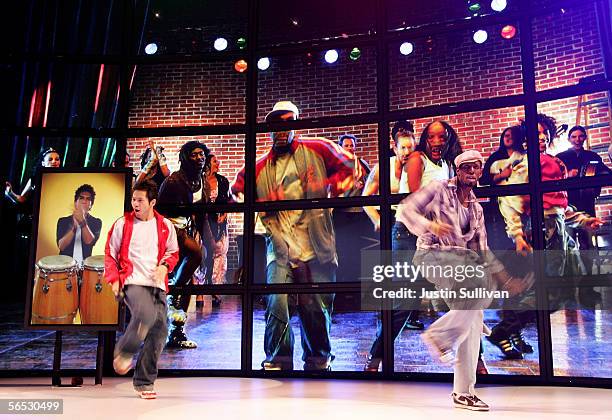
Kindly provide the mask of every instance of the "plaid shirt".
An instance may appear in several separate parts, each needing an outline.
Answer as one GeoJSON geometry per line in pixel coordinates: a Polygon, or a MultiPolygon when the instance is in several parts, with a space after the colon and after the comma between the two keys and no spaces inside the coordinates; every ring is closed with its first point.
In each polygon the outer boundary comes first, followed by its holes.
{"type": "Polygon", "coordinates": [[[473,250],[481,255],[493,273],[503,270],[503,266],[489,250],[482,206],[478,203],[476,197],[471,190],[467,201],[468,205],[469,223],[468,230],[464,233],[459,225],[459,208],[460,204],[457,193],[457,177],[444,181],[433,181],[425,187],[410,195],[401,202],[402,206],[396,219],[401,222],[414,234],[418,236],[417,249],[440,249],[465,248],[473,250]],[[433,221],[447,224],[453,227],[451,234],[444,238],[437,237],[429,230],[433,221]]]}

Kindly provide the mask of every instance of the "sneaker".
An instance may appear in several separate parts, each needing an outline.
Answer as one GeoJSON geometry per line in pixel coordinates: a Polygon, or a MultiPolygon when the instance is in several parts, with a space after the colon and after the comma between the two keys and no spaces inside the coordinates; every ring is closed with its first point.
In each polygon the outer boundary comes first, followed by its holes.
{"type": "Polygon", "coordinates": [[[367,359],[366,363],[364,366],[364,371],[367,372],[378,372],[382,360],[383,359],[374,357],[370,354],[367,359]]]}
{"type": "Polygon", "coordinates": [[[171,348],[192,349],[197,348],[197,343],[193,341],[188,339],[182,327],[174,327],[171,332],[166,343],[166,347],[171,348]]]}
{"type": "Polygon", "coordinates": [[[116,373],[120,375],[124,375],[128,373],[132,366],[132,358],[118,354],[113,361],[113,367],[116,373]]]}
{"type": "Polygon", "coordinates": [[[324,372],[332,370],[331,365],[335,359],[335,355],[329,355],[325,361],[311,360],[305,362],[303,367],[304,371],[317,372],[324,372]]]}
{"type": "Polygon", "coordinates": [[[143,399],[156,399],[157,396],[155,391],[153,390],[135,390],[135,391],[140,398],[143,399]]]}
{"type": "Polygon", "coordinates": [[[452,393],[453,402],[455,407],[475,411],[489,411],[489,406],[477,397],[476,395],[452,393]]]}
{"type": "Polygon", "coordinates": [[[494,345],[499,348],[505,358],[510,360],[514,360],[523,359],[523,353],[516,348],[515,348],[509,337],[505,338],[497,337],[492,334],[492,335],[486,337],[488,341],[494,345]]]}
{"type": "Polygon", "coordinates": [[[424,330],[424,325],[421,321],[417,320],[407,320],[404,325],[404,328],[412,330],[424,330]]]}
{"type": "Polygon", "coordinates": [[[289,370],[293,370],[293,366],[289,366],[284,364],[280,362],[273,362],[263,361],[261,365],[264,371],[278,371],[289,370]]]}
{"type": "Polygon", "coordinates": [[[421,338],[427,347],[431,355],[436,359],[445,364],[451,364],[455,361],[455,356],[453,350],[442,346],[438,344],[429,332],[425,332],[421,334],[421,338]]]}
{"type": "Polygon", "coordinates": [[[523,336],[521,332],[517,332],[519,333],[514,333],[509,336],[510,339],[516,349],[523,353],[528,353],[530,354],[534,352],[532,345],[525,341],[523,336]]]}

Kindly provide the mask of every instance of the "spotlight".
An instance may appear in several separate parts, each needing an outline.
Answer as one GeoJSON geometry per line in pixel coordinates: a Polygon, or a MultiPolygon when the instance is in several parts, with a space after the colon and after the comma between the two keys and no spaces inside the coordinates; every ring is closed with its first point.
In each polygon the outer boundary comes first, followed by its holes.
{"type": "Polygon", "coordinates": [[[412,43],[410,42],[405,42],[400,45],[400,53],[403,55],[409,55],[414,51],[414,47],[412,43]]]}
{"type": "Polygon", "coordinates": [[[160,18],[160,13],[159,12],[155,12],[154,15],[156,18],[160,18]]]}
{"type": "Polygon", "coordinates": [[[493,11],[499,12],[503,11],[507,6],[507,0],[492,0],[491,3],[491,7],[493,11]]]}
{"type": "Polygon", "coordinates": [[[352,49],[349,54],[349,58],[354,61],[358,60],[361,56],[361,52],[359,48],[356,47],[352,49]]]}
{"type": "Polygon", "coordinates": [[[145,48],[145,52],[147,55],[151,55],[156,53],[158,49],[158,47],[156,43],[148,43],[145,48]]]}
{"type": "Polygon", "coordinates": [[[517,32],[516,28],[512,25],[507,25],[502,28],[501,32],[501,36],[505,39],[511,39],[515,36],[517,32]]]}
{"type": "Polygon", "coordinates": [[[246,48],[246,39],[244,37],[240,37],[237,41],[237,45],[241,50],[246,48]]]}
{"type": "Polygon", "coordinates": [[[330,64],[331,64],[335,63],[338,59],[339,55],[337,50],[331,49],[333,50],[330,50],[326,51],[325,56],[325,61],[330,64]]]}
{"type": "Polygon", "coordinates": [[[476,1],[470,1],[472,0],[468,1],[468,10],[472,13],[477,13],[479,10],[480,12],[481,7],[480,3],[476,1]]]}
{"type": "Polygon", "coordinates": [[[267,57],[263,57],[258,60],[257,66],[259,70],[263,71],[267,70],[270,66],[270,59],[267,57]]]}
{"type": "Polygon", "coordinates": [[[214,49],[218,51],[222,51],[226,49],[228,45],[228,43],[226,39],[224,38],[217,38],[214,42],[214,49]]]}
{"type": "Polygon", "coordinates": [[[484,30],[480,29],[482,30],[477,30],[473,35],[473,39],[475,43],[480,44],[485,43],[488,38],[488,33],[484,30]]]}
{"type": "Polygon", "coordinates": [[[248,66],[246,61],[241,59],[242,60],[239,60],[235,63],[234,68],[237,72],[242,73],[246,71],[248,66]]]}

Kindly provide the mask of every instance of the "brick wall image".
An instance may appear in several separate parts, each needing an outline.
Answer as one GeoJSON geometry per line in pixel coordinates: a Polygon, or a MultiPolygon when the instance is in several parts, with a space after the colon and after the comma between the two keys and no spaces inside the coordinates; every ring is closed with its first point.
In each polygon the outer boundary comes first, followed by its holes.
{"type": "MultiPolygon", "coordinates": [[[[411,40],[415,46],[414,52],[406,57],[399,54],[399,43],[390,43],[388,52],[390,109],[395,110],[518,94],[522,94],[520,43],[521,27],[512,40],[501,39],[499,26],[487,27],[490,39],[480,46],[471,41],[471,31],[460,31],[456,33],[411,40]]],[[[137,68],[132,89],[129,127],[169,127],[232,124],[243,124],[245,120],[246,75],[235,72],[231,62],[146,65],[137,68]]],[[[320,51],[312,51],[312,59],[303,54],[271,58],[270,69],[258,73],[258,98],[257,117],[260,122],[277,100],[292,100],[299,108],[303,119],[377,112],[376,51],[372,48],[361,48],[362,54],[358,61],[348,60],[348,49],[341,50],[338,62],[331,65],[324,62],[320,51]]],[[[561,11],[534,19],[533,28],[536,89],[541,90],[577,84],[583,79],[601,77],[603,73],[602,51],[593,6],[561,11]]],[[[463,149],[478,149],[486,158],[497,149],[502,130],[525,119],[522,106],[419,119],[414,123],[418,136],[427,123],[437,118],[445,119],[457,130],[463,149]]],[[[357,153],[372,166],[378,162],[378,132],[376,124],[302,130],[300,134],[322,136],[335,141],[340,134],[349,133],[359,136],[357,153]]],[[[199,136],[218,156],[221,162],[221,172],[231,180],[244,162],[244,135],[228,136],[199,136]]],[[[556,118],[559,124],[575,125],[578,107],[578,96],[539,104],[538,110],[556,118]]],[[[606,152],[610,139],[610,129],[609,125],[589,131],[590,145],[611,165],[606,152]]],[[[172,169],[177,169],[177,150],[191,136],[155,138],[158,144],[165,147],[172,169]]],[[[589,125],[610,123],[611,118],[609,105],[589,107],[589,125]]],[[[146,139],[129,139],[128,147],[133,163],[144,148],[146,139]]],[[[268,134],[260,133],[257,137],[257,156],[263,153],[271,146],[268,134]]],[[[597,214],[612,222],[611,204],[601,203],[597,214]]],[[[583,100],[605,99],[609,103],[606,91],[583,96],[583,100]]],[[[237,215],[232,229],[236,235],[242,230],[242,219],[237,215]]],[[[612,188],[606,188],[603,193],[612,195],[612,188]]],[[[564,148],[562,137],[558,147],[564,148]]]]}

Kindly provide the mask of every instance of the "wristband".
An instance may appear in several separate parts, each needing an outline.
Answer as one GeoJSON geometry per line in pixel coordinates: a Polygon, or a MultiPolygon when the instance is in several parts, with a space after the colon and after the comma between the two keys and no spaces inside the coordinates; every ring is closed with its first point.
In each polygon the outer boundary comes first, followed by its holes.
{"type": "Polygon", "coordinates": [[[169,268],[169,264],[166,262],[164,261],[160,263],[160,266],[163,266],[167,268],[168,272],[170,271],[169,268]]]}

